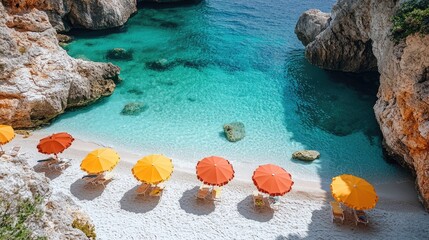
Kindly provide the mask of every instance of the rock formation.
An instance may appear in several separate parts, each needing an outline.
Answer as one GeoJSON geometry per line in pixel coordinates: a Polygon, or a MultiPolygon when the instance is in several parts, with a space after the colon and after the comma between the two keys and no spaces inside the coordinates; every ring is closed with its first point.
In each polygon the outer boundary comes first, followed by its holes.
{"type": "Polygon", "coordinates": [[[300,41],[306,46],[310,43],[315,40],[316,36],[328,27],[330,19],[330,13],[324,13],[317,9],[310,9],[303,13],[298,20],[295,29],[295,33],[300,41]]]}
{"type": "Polygon", "coordinates": [[[88,216],[80,210],[70,197],[60,193],[53,194],[52,189],[49,185],[49,179],[40,174],[33,171],[24,160],[23,160],[4,155],[0,159],[0,210],[2,217],[0,227],[2,231],[0,238],[5,239],[11,239],[16,238],[17,230],[23,230],[19,233],[20,239],[31,239],[28,237],[22,238],[26,231],[32,238],[41,237],[47,237],[47,239],[87,239],[86,235],[79,229],[72,227],[73,221],[78,221],[93,226],[88,216]],[[7,221],[6,214],[13,219],[18,219],[18,212],[21,219],[24,215],[27,219],[22,219],[15,221],[7,221]],[[10,224],[14,224],[13,230],[7,231],[4,229],[10,224]],[[21,207],[26,203],[30,203],[34,208],[25,208],[21,207]],[[21,225],[22,221],[24,226],[21,225]]]}
{"type": "Polygon", "coordinates": [[[111,64],[98,63],[74,59],[69,56],[58,44],[55,30],[51,25],[46,14],[35,9],[18,15],[10,15],[0,2],[0,123],[11,125],[15,127],[34,127],[48,121],[63,112],[66,108],[86,105],[103,96],[111,95],[115,87],[114,81],[118,80],[119,68],[111,64]]]}
{"type": "Polygon", "coordinates": [[[301,160],[306,161],[312,161],[319,158],[320,157],[320,153],[318,151],[312,150],[299,150],[301,151],[297,151],[292,154],[292,158],[301,160]]]}
{"type": "Polygon", "coordinates": [[[111,28],[121,26],[126,22],[131,15],[137,11],[137,0],[46,0],[42,1],[30,0],[2,0],[5,6],[15,13],[31,10],[33,8],[45,11],[49,17],[51,23],[57,31],[67,31],[71,28],[102,29],[111,28]]]}
{"type": "Polygon", "coordinates": [[[396,44],[391,40],[390,33],[392,26],[391,20],[401,2],[397,0],[339,0],[332,10],[330,25],[314,39],[306,48],[306,57],[312,63],[323,68],[344,71],[360,72],[370,70],[376,66],[380,74],[380,85],[377,102],[374,109],[384,137],[385,146],[389,154],[395,157],[402,164],[409,167],[415,173],[418,192],[425,207],[429,210],[429,52],[429,36],[422,36],[418,34],[408,36],[403,42],[396,44]]]}
{"type": "Polygon", "coordinates": [[[225,124],[223,127],[226,138],[231,142],[236,142],[244,138],[245,136],[245,128],[243,123],[241,122],[231,122],[233,123],[225,124]]]}

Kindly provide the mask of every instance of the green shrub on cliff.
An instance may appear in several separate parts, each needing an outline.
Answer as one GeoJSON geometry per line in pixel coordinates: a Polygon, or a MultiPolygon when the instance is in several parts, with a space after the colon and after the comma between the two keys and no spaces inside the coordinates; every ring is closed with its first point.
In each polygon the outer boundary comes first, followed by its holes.
{"type": "Polygon", "coordinates": [[[26,225],[27,221],[36,219],[40,219],[43,213],[40,209],[40,205],[43,201],[43,197],[38,196],[33,199],[29,199],[21,200],[17,205],[16,209],[12,209],[12,204],[5,199],[0,199],[0,240],[7,240],[11,239],[18,240],[27,240],[32,239],[39,240],[48,239],[44,237],[38,237],[36,238],[32,237],[32,232],[26,225]]]}
{"type": "Polygon", "coordinates": [[[402,3],[400,7],[395,14],[392,20],[393,21],[392,36],[393,41],[397,43],[404,39],[408,36],[415,33],[425,34],[429,34],[429,0],[411,0],[406,2],[402,3]]]}

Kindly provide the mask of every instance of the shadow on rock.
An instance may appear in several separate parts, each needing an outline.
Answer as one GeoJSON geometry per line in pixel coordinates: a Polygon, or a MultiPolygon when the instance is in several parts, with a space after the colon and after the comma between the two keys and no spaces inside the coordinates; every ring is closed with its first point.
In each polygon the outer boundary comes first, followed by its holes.
{"type": "Polygon", "coordinates": [[[102,194],[105,189],[105,186],[101,185],[95,185],[88,183],[81,179],[79,179],[72,183],[70,187],[70,191],[74,196],[80,200],[92,200],[98,197],[102,194]]]}
{"type": "Polygon", "coordinates": [[[196,199],[196,196],[199,189],[199,187],[195,187],[193,188],[185,191],[179,201],[180,207],[187,213],[193,214],[196,215],[207,215],[211,213],[215,210],[215,205],[213,201],[209,200],[210,199],[204,200],[196,199]]]}
{"type": "Polygon", "coordinates": [[[150,211],[154,209],[158,204],[160,200],[160,197],[154,197],[146,195],[140,195],[136,194],[136,191],[139,186],[140,185],[137,185],[125,193],[121,199],[120,202],[121,209],[131,212],[138,213],[145,213],[150,211]]]}
{"type": "Polygon", "coordinates": [[[240,214],[246,218],[260,222],[267,222],[271,220],[273,218],[274,214],[274,210],[270,208],[266,207],[265,208],[257,209],[253,206],[253,202],[252,195],[247,196],[247,197],[237,204],[237,209],[240,214]]]}

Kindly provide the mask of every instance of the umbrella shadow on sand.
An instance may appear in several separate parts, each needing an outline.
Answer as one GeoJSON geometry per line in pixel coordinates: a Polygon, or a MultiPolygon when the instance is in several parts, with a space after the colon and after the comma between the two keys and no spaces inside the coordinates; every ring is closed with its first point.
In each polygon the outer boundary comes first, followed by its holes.
{"type": "Polygon", "coordinates": [[[215,210],[215,206],[214,201],[213,201],[209,199],[204,200],[200,199],[196,199],[196,196],[199,189],[199,187],[194,187],[194,188],[186,190],[183,194],[179,201],[180,207],[187,213],[193,214],[196,215],[207,215],[211,213],[215,210]]]}
{"type": "Polygon", "coordinates": [[[237,204],[237,209],[240,214],[246,218],[260,222],[267,222],[273,218],[274,214],[274,210],[268,207],[264,207],[260,209],[256,209],[253,204],[253,199],[252,195],[247,196],[247,197],[237,204]]]}
{"type": "Polygon", "coordinates": [[[92,200],[98,197],[102,194],[106,187],[100,184],[99,185],[95,185],[88,183],[81,179],[79,179],[72,183],[70,187],[70,191],[74,196],[80,200],[92,200]]]}
{"type": "Polygon", "coordinates": [[[144,213],[148,212],[152,210],[157,206],[160,201],[160,197],[157,197],[145,195],[138,195],[135,191],[139,188],[139,184],[126,192],[123,196],[120,201],[120,206],[123,210],[136,213],[144,213]]]}
{"type": "Polygon", "coordinates": [[[33,168],[34,171],[39,173],[43,173],[45,176],[51,180],[52,180],[60,176],[63,172],[60,170],[52,168],[52,169],[49,168],[39,163],[40,164],[35,165],[33,168]]]}

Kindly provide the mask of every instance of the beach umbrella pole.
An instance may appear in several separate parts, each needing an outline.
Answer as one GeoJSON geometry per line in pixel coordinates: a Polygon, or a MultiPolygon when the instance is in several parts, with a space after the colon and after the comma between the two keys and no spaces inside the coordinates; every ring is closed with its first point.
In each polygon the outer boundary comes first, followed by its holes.
{"type": "Polygon", "coordinates": [[[2,145],[0,145],[0,148],[2,152],[3,150],[2,145]]]}

